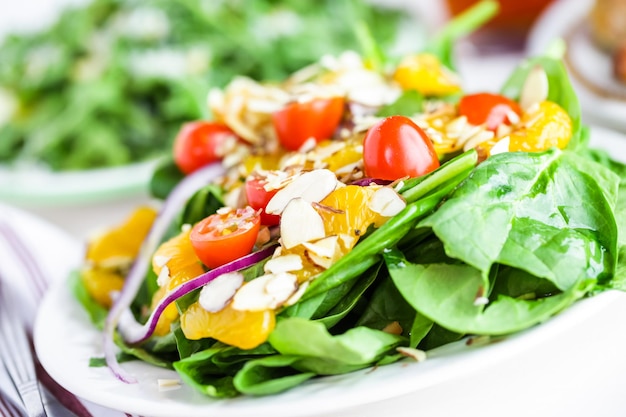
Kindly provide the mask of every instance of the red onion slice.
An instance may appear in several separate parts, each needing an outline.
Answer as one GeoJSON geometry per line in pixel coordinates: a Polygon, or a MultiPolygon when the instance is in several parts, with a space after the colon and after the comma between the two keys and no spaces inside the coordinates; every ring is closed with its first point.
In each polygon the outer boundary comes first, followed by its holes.
{"type": "Polygon", "coordinates": [[[352,182],[351,181],[351,185],[365,186],[374,185],[388,185],[392,183],[392,181],[391,180],[387,180],[376,178],[371,178],[367,177],[369,178],[364,178],[356,180],[352,182]]]}
{"type": "Polygon", "coordinates": [[[119,325],[119,331],[126,342],[130,344],[135,344],[143,342],[152,335],[156,327],[158,320],[162,313],[168,305],[183,296],[194,290],[202,287],[223,274],[242,270],[259,262],[272,255],[277,245],[273,245],[240,258],[209,271],[181,284],[170,291],[155,307],[145,324],[141,325],[134,318],[130,310],[126,310],[122,316],[119,325]]]}
{"type": "Polygon", "coordinates": [[[162,239],[172,221],[182,206],[198,189],[214,180],[224,173],[224,167],[219,163],[214,163],[194,172],[183,179],[172,191],[164,203],[158,216],[155,220],[126,279],[124,287],[114,302],[106,318],[103,331],[103,346],[106,363],[117,378],[126,383],[133,383],[137,381],[122,369],[116,359],[113,336],[119,320],[124,311],[128,309],[140,288],[150,263],[150,258],[162,239]]]}

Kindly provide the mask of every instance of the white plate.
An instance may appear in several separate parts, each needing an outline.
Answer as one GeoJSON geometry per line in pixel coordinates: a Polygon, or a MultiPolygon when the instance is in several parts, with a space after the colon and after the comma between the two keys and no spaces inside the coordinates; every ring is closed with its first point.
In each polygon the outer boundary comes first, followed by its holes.
{"type": "Polygon", "coordinates": [[[135,195],[142,192],[147,192],[149,182],[157,164],[156,160],[133,164],[120,167],[87,170],[78,172],[67,172],[57,173],[41,170],[15,170],[0,166],[0,199],[7,202],[38,206],[60,206],[72,204],[97,202],[135,195]]]}
{"type": "MultiPolygon", "coordinates": [[[[212,400],[185,386],[175,390],[160,391],[156,382],[160,378],[178,378],[174,372],[139,362],[122,364],[140,382],[128,385],[116,380],[107,368],[89,368],[89,358],[101,356],[101,334],[94,329],[64,283],[59,283],[49,293],[40,309],[35,327],[34,343],[41,363],[53,378],[74,394],[101,405],[145,416],[218,416],[222,417],[251,416],[259,417],[338,416],[419,415],[525,415],[531,410],[534,415],[587,415],[591,411],[600,411],[599,415],[623,415],[626,405],[619,391],[626,373],[626,357],[621,353],[626,347],[626,326],[622,318],[626,311],[626,293],[610,292],[580,302],[544,324],[494,344],[470,347],[460,342],[429,352],[429,359],[421,363],[404,362],[344,375],[311,380],[283,394],[258,398],[246,397],[224,400],[212,400]]],[[[624,137],[603,129],[593,129],[594,143],[612,152],[624,146],[624,137]]],[[[38,233],[46,234],[46,229],[34,223],[38,233]]]]}
{"type": "Polygon", "coordinates": [[[587,22],[587,15],[595,0],[559,0],[549,7],[536,22],[528,38],[527,53],[534,56],[543,54],[552,42],[557,39],[563,39],[566,43],[567,47],[565,59],[570,75],[572,83],[579,97],[584,117],[591,123],[601,124],[622,131],[626,131],[626,85],[617,81],[613,75],[611,57],[599,49],[591,39],[587,22]]]}

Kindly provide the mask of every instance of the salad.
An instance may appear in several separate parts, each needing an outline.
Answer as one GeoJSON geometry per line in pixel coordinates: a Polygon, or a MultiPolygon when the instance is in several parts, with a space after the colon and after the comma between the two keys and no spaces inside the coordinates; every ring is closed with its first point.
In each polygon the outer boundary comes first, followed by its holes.
{"type": "MultiPolygon", "coordinates": [[[[6,34],[0,43],[0,152],[0,163],[17,168],[31,169],[35,166],[48,171],[72,171],[125,165],[166,155],[176,131],[184,121],[205,116],[204,95],[209,86],[224,86],[236,73],[258,79],[281,79],[296,69],[314,62],[324,50],[338,52],[358,45],[350,25],[328,25],[335,16],[342,16],[348,21],[360,21],[377,28],[375,35],[380,44],[392,49],[398,45],[397,29],[408,25],[409,19],[396,10],[374,6],[360,0],[273,1],[269,0],[227,1],[169,0],[91,0],[84,4],[65,9],[51,25],[32,32],[6,34]]],[[[413,24],[412,34],[418,32],[413,24]]]]}
{"type": "Polygon", "coordinates": [[[379,53],[360,55],[348,52],[297,71],[281,83],[257,82],[241,76],[208,96],[213,120],[192,122],[182,128],[175,141],[172,164],[155,173],[156,188],[166,196],[159,213],[148,207],[139,208],[122,224],[89,241],[85,265],[73,278],[74,292],[103,332],[104,359],[94,358],[92,365],[107,365],[120,380],[132,383],[135,378],[124,370],[123,361],[132,358],[175,369],[183,381],[212,398],[277,394],[312,379],[405,360],[427,360],[429,350],[468,337],[499,338],[538,325],[582,298],[624,285],[624,228],[626,168],[604,153],[588,148],[588,131],[580,122],[579,104],[560,59],[548,56],[530,58],[521,63],[498,92],[465,93],[449,59],[453,40],[493,12],[492,3],[484,3],[451,23],[426,50],[394,61],[379,53]]]}

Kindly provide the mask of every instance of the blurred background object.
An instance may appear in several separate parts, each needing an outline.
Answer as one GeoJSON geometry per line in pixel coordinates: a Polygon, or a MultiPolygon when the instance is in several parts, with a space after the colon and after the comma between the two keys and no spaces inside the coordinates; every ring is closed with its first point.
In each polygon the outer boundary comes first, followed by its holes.
{"type": "MultiPolygon", "coordinates": [[[[398,33],[416,33],[416,22],[400,11],[371,5],[362,0],[225,0],[96,0],[84,2],[67,1],[70,7],[55,15],[49,5],[44,7],[49,13],[41,14],[40,25],[33,24],[38,12],[23,27],[4,24],[0,31],[5,32],[0,51],[0,163],[26,169],[35,167],[55,171],[78,170],[125,165],[159,156],[169,147],[177,129],[183,121],[206,117],[205,96],[209,86],[222,86],[237,74],[259,79],[277,80],[325,55],[359,47],[352,25],[359,20],[372,28],[373,35],[383,48],[397,47],[398,33]]],[[[37,10],[37,0],[6,4],[2,14],[11,15],[11,9],[37,10]]]]}
{"type": "MultiPolygon", "coordinates": [[[[515,50],[520,51],[524,49],[529,31],[535,21],[553,0],[498,0],[500,7],[498,15],[469,38],[476,50],[481,53],[500,53],[515,50]]],[[[446,0],[447,9],[452,16],[457,15],[478,1],[476,0],[446,0]]]]}
{"type": "Polygon", "coordinates": [[[529,38],[527,54],[545,53],[548,48],[558,40],[563,44],[564,62],[570,74],[570,79],[577,93],[581,106],[583,119],[586,123],[604,126],[626,133],[626,84],[623,80],[623,76],[626,50],[622,47],[626,42],[626,0],[558,0],[548,7],[535,24],[529,38]]]}

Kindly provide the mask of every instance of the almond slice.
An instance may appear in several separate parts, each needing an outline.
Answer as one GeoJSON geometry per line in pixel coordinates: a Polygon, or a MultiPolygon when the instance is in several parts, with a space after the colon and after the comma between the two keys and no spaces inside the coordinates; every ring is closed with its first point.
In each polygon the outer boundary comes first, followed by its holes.
{"type": "Polygon", "coordinates": [[[369,202],[369,208],[374,212],[379,214],[384,217],[391,217],[396,215],[406,207],[406,203],[402,197],[394,190],[388,187],[382,187],[375,191],[369,202]]]}
{"type": "Polygon", "coordinates": [[[490,155],[496,155],[496,154],[508,152],[510,147],[510,138],[511,137],[507,136],[500,140],[492,147],[490,151],[490,155]]]}
{"type": "Polygon", "coordinates": [[[296,254],[289,254],[287,255],[280,256],[270,259],[264,266],[264,271],[267,273],[271,273],[275,274],[285,272],[297,271],[303,268],[303,264],[302,260],[300,256],[296,254]]]}
{"type": "Polygon", "coordinates": [[[338,235],[333,235],[318,240],[314,242],[304,242],[303,245],[308,251],[322,257],[332,258],[337,250],[338,239],[338,235]]]}
{"type": "Polygon", "coordinates": [[[286,306],[290,306],[294,304],[299,301],[299,300],[304,294],[309,285],[309,281],[306,281],[298,287],[298,289],[285,301],[283,305],[286,306]]]}
{"type": "Polygon", "coordinates": [[[277,192],[268,203],[265,210],[269,214],[273,214],[277,215],[282,213],[290,201],[297,198],[301,198],[309,202],[319,202],[329,194],[337,187],[338,181],[334,173],[326,169],[318,169],[303,173],[286,186],[277,192]]]}
{"type": "Polygon", "coordinates": [[[286,302],[298,289],[297,277],[289,273],[280,273],[278,274],[267,274],[259,277],[243,285],[236,293],[233,299],[232,305],[233,309],[245,311],[258,311],[278,308],[286,302]]]}
{"type": "Polygon", "coordinates": [[[421,362],[427,359],[427,354],[423,351],[418,349],[407,347],[399,347],[395,349],[404,356],[412,358],[417,362],[421,362]]]}
{"type": "Polygon", "coordinates": [[[549,90],[549,83],[546,72],[541,66],[537,65],[530,70],[524,83],[520,95],[520,106],[525,113],[534,105],[546,100],[548,98],[549,90]]]}
{"type": "Polygon", "coordinates": [[[243,274],[236,272],[224,274],[216,278],[203,287],[200,293],[198,301],[201,307],[208,312],[217,312],[223,309],[233,297],[238,289],[242,286],[244,279],[243,274]]]}
{"type": "Polygon", "coordinates": [[[170,272],[168,267],[167,266],[163,266],[157,278],[157,284],[160,288],[161,287],[165,286],[168,282],[170,278],[170,272]]]}
{"type": "Polygon", "coordinates": [[[299,244],[320,239],[325,237],[325,232],[323,220],[317,211],[312,207],[310,203],[301,198],[295,198],[290,201],[285,208],[281,216],[280,227],[282,245],[287,249],[293,248],[299,244]]]}

